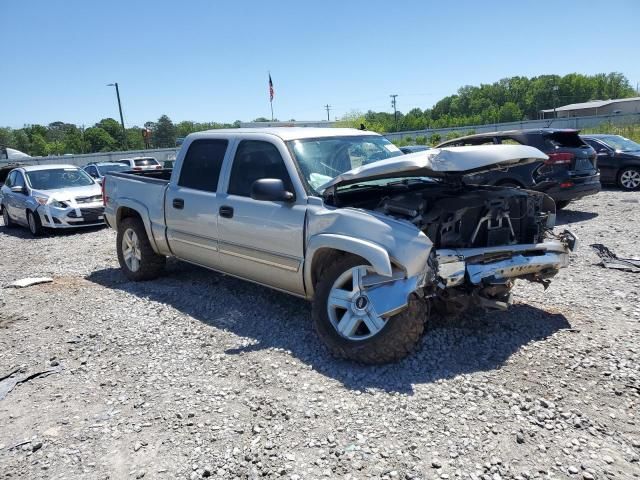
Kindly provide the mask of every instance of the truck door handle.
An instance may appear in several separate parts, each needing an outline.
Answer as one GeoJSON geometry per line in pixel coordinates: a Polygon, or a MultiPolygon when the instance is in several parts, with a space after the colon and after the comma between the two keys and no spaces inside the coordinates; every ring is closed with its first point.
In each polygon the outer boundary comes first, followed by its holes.
{"type": "Polygon", "coordinates": [[[234,213],[234,209],[232,207],[228,206],[221,206],[219,209],[219,213],[221,217],[228,218],[232,218],[234,213]]]}
{"type": "Polygon", "coordinates": [[[179,198],[175,198],[172,202],[173,207],[177,209],[183,209],[184,207],[184,200],[179,198]]]}

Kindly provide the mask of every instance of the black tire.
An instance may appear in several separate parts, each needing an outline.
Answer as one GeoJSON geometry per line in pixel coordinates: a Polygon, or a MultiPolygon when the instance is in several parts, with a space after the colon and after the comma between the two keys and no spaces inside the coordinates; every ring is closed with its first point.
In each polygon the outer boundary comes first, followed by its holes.
{"type": "Polygon", "coordinates": [[[8,228],[13,228],[17,225],[16,224],[9,216],[7,208],[4,206],[2,206],[2,211],[4,226],[8,228]]]}
{"type": "Polygon", "coordinates": [[[166,263],[166,257],[156,254],[150,243],[142,220],[136,217],[127,217],[118,224],[117,239],[116,249],[119,263],[123,272],[128,279],[135,281],[143,281],[157,278],[162,272],[166,263]],[[128,230],[132,230],[138,238],[138,248],[140,255],[139,266],[136,270],[132,270],[127,264],[124,257],[123,248],[123,243],[124,235],[128,230]]]}
{"type": "Polygon", "coordinates": [[[33,237],[37,237],[41,236],[43,232],[43,228],[41,222],[39,214],[34,214],[30,209],[27,213],[27,218],[28,228],[33,237]]]}
{"type": "Polygon", "coordinates": [[[315,296],[312,305],[312,315],[316,332],[333,356],[368,364],[382,364],[397,361],[405,357],[415,349],[423,334],[428,314],[428,307],[424,300],[412,294],[407,308],[386,321],[386,325],[373,337],[363,340],[350,340],[340,335],[330,321],[327,306],[329,295],[335,281],[346,271],[354,267],[365,264],[362,258],[350,255],[336,258],[336,262],[322,272],[316,286],[315,296]]]}
{"type": "Polygon", "coordinates": [[[561,210],[567,207],[571,202],[569,201],[557,201],[555,202],[556,206],[556,210],[561,210]]]}
{"type": "Polygon", "coordinates": [[[625,175],[629,175],[636,176],[640,175],[640,169],[635,167],[623,167],[618,173],[617,179],[617,183],[620,188],[626,191],[634,191],[640,189],[640,183],[634,186],[630,186],[625,180],[625,175]]]}

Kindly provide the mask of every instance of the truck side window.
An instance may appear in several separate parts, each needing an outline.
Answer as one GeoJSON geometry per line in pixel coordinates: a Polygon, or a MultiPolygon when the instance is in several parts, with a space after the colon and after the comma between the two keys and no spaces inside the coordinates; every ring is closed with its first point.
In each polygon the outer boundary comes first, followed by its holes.
{"type": "Polygon", "coordinates": [[[244,140],[239,145],[234,159],[227,193],[240,196],[250,197],[252,184],[258,179],[267,178],[281,179],[288,191],[294,191],[290,178],[283,160],[276,146],[268,142],[262,141],[244,140]]]}
{"type": "Polygon", "coordinates": [[[218,139],[206,139],[201,140],[196,140],[191,143],[184,159],[181,169],[178,186],[209,192],[216,192],[221,169],[228,144],[228,140],[218,139]]]}

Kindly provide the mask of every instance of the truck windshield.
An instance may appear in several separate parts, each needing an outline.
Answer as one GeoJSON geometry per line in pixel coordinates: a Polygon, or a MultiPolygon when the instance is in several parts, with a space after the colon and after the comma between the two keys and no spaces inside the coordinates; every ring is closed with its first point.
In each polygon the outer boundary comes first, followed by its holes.
{"type": "Polygon", "coordinates": [[[315,191],[319,187],[336,176],[355,168],[381,160],[403,155],[401,151],[384,137],[369,135],[353,136],[293,140],[287,143],[304,176],[307,183],[315,191]]]}
{"type": "Polygon", "coordinates": [[[32,188],[38,190],[53,190],[67,188],[89,186],[95,184],[94,180],[83,171],[79,169],[71,168],[62,168],[58,169],[50,169],[26,172],[27,178],[32,188]]]}

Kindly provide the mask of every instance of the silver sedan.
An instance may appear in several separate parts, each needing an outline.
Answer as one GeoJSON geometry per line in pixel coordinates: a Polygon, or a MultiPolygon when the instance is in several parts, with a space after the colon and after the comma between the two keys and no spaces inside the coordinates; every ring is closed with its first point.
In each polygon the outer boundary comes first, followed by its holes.
{"type": "Polygon", "coordinates": [[[11,227],[17,224],[26,226],[34,236],[38,236],[44,228],[60,229],[104,225],[104,211],[100,185],[85,172],[77,167],[70,165],[22,166],[10,172],[1,190],[2,213],[5,226],[11,227]]]}

